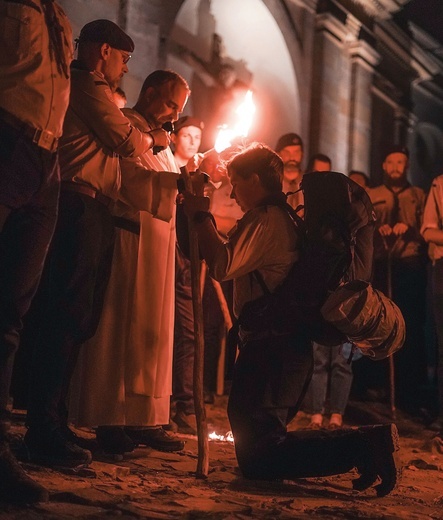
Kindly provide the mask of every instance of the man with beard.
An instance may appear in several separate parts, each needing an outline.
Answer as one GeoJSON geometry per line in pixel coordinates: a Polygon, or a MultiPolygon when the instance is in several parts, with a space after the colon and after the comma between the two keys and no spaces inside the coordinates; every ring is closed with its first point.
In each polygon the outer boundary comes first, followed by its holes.
{"type": "Polygon", "coordinates": [[[303,143],[301,138],[298,134],[292,133],[282,135],[278,140],[274,150],[279,154],[283,161],[284,166],[283,185],[283,193],[290,193],[287,198],[287,202],[295,209],[303,203],[303,194],[300,189],[300,185],[303,175],[301,168],[303,157],[303,143]]]}
{"type": "Polygon", "coordinates": [[[36,332],[33,338],[34,355],[31,376],[25,441],[32,461],[43,465],[73,467],[90,464],[91,452],[80,446],[84,442],[68,428],[65,400],[81,344],[94,335],[101,313],[104,295],[109,278],[114,244],[114,225],[110,209],[117,198],[121,183],[120,157],[137,157],[155,145],[164,147],[169,144],[169,135],[159,127],[139,129],[129,121],[115,105],[112,92],[128,69],[127,63],[134,49],[134,42],[121,28],[109,20],[99,19],[88,23],[81,30],[78,42],[78,58],[72,63],[70,98],[59,146],[61,185],[59,215],[41,283],[32,311],[38,315],[36,332]]]}
{"type": "Polygon", "coordinates": [[[368,191],[377,216],[377,225],[374,237],[374,286],[391,296],[402,312],[406,323],[406,336],[405,347],[395,355],[396,371],[397,405],[407,411],[417,411],[419,404],[418,396],[420,387],[426,380],[425,347],[424,325],[425,321],[426,264],[425,243],[420,233],[425,200],[425,193],[421,188],[413,186],[407,181],[408,150],[401,146],[393,146],[387,150],[382,167],[384,174],[383,184],[368,191]]]}

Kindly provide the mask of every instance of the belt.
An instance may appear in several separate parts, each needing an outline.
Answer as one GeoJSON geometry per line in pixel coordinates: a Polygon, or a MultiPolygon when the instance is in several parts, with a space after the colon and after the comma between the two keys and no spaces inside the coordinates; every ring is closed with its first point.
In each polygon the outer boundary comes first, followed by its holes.
{"type": "Polygon", "coordinates": [[[128,219],[122,217],[118,217],[114,216],[113,218],[114,224],[117,228],[123,229],[129,232],[133,233],[137,235],[140,235],[140,224],[139,222],[135,222],[128,219]]]}
{"type": "Polygon", "coordinates": [[[37,129],[22,121],[12,114],[0,108],[0,118],[3,122],[19,131],[23,135],[27,137],[38,146],[50,152],[55,152],[58,145],[58,138],[53,135],[50,131],[46,130],[37,129]]]}
{"type": "Polygon", "coordinates": [[[71,191],[83,194],[88,196],[96,200],[102,204],[109,208],[114,204],[114,201],[110,198],[104,195],[100,192],[91,187],[82,184],[66,181],[61,182],[61,191],[71,191]]]}

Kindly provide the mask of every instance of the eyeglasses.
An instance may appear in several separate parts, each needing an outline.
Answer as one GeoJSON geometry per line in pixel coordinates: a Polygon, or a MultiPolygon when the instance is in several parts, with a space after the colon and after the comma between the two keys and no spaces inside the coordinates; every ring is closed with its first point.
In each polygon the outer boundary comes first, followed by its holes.
{"type": "Polygon", "coordinates": [[[131,54],[128,54],[127,52],[117,49],[113,48],[111,49],[115,50],[121,54],[122,58],[123,64],[127,64],[128,62],[131,58],[131,54]]]}
{"type": "Polygon", "coordinates": [[[132,56],[129,54],[127,54],[121,51],[118,51],[121,53],[123,61],[123,64],[127,64],[129,60],[130,60],[132,56]]]}

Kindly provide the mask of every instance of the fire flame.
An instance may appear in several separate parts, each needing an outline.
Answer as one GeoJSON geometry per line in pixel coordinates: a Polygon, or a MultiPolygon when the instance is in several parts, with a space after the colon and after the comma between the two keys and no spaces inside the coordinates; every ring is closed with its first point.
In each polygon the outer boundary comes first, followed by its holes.
{"type": "Polygon", "coordinates": [[[247,137],[253,118],[256,108],[252,98],[252,91],[248,90],[243,101],[237,108],[235,112],[237,116],[237,122],[233,128],[229,128],[226,124],[221,125],[214,147],[217,152],[220,153],[231,145],[233,140],[237,137],[247,137]]]}
{"type": "Polygon", "coordinates": [[[214,431],[208,435],[209,439],[209,440],[216,441],[233,443],[234,442],[234,438],[232,432],[233,431],[229,431],[224,435],[219,435],[214,431]]]}

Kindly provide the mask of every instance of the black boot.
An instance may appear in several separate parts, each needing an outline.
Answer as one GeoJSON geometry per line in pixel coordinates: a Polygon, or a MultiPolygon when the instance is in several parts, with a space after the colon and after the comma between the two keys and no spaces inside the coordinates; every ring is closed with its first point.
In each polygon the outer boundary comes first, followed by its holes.
{"type": "Polygon", "coordinates": [[[362,442],[361,462],[357,464],[357,468],[361,476],[353,481],[353,489],[361,491],[371,487],[378,479],[382,480],[379,484],[375,486],[377,496],[382,497],[387,495],[394,490],[398,483],[401,475],[401,469],[397,452],[399,449],[399,438],[397,429],[394,424],[367,426],[359,428],[362,442]]]}
{"type": "Polygon", "coordinates": [[[45,428],[30,427],[26,433],[24,439],[28,452],[29,460],[34,463],[56,468],[78,468],[88,466],[92,460],[92,455],[90,451],[86,450],[66,439],[60,428],[53,429],[45,428]]]}
{"type": "Polygon", "coordinates": [[[108,455],[121,455],[132,452],[136,448],[136,444],[125,432],[124,428],[120,426],[99,426],[96,430],[96,436],[98,444],[104,453],[108,455]]]}

